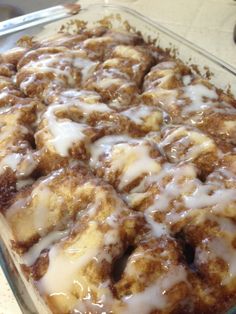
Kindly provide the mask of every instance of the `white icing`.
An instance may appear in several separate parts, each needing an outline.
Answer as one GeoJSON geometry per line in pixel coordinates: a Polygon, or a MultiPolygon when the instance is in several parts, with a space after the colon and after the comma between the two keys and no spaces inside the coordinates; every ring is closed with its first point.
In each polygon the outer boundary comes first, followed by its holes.
{"type": "Polygon", "coordinates": [[[211,221],[217,223],[218,227],[219,225],[220,230],[229,235],[234,236],[234,235],[236,232],[236,225],[234,221],[232,219],[223,217],[221,216],[216,216],[216,215],[209,212],[207,212],[203,214],[205,215],[199,215],[198,218],[197,223],[200,224],[207,223],[207,221],[211,221]]]}
{"type": "Polygon", "coordinates": [[[144,215],[146,220],[150,225],[153,233],[155,237],[159,237],[158,238],[164,235],[168,235],[169,233],[168,229],[166,225],[162,223],[155,222],[151,214],[146,211],[145,211],[144,215]]]}
{"type": "Polygon", "coordinates": [[[76,278],[77,278],[76,273],[78,270],[82,268],[92,260],[97,253],[97,248],[77,248],[74,250],[71,248],[63,250],[63,251],[59,249],[59,244],[52,247],[49,253],[49,266],[47,271],[40,281],[39,286],[42,290],[50,295],[57,294],[64,294],[69,293],[72,286],[77,283],[76,278]]]}
{"type": "Polygon", "coordinates": [[[8,209],[6,213],[6,215],[7,219],[11,219],[11,216],[13,216],[18,213],[21,209],[25,207],[29,199],[30,198],[22,198],[18,200],[13,203],[8,209]]]}
{"type": "Polygon", "coordinates": [[[158,187],[159,193],[155,196],[153,201],[151,205],[145,209],[144,214],[147,221],[150,225],[152,229],[154,235],[158,237],[162,235],[168,235],[169,233],[168,225],[171,225],[183,219],[188,215],[192,213],[192,211],[188,209],[184,210],[184,207],[180,212],[176,212],[176,208],[181,207],[181,200],[183,195],[191,193],[196,189],[196,187],[199,183],[197,179],[195,179],[196,174],[195,169],[191,164],[184,165],[177,167],[171,164],[166,163],[163,166],[161,171],[157,174],[149,177],[136,188],[132,191],[131,195],[141,194],[141,196],[146,193],[141,193],[146,190],[146,187],[153,184],[158,187]],[[163,212],[164,223],[162,220],[162,223],[156,222],[153,216],[157,212],[163,212]]]}
{"type": "MultiPolygon", "coordinates": [[[[148,116],[155,112],[156,113],[158,112],[157,108],[154,112],[153,109],[153,108],[149,106],[142,105],[137,107],[132,107],[129,109],[125,111],[121,112],[121,114],[127,117],[137,124],[141,124],[143,123],[143,119],[148,116]]],[[[160,112],[160,116],[161,118],[161,114],[160,112]]]]}
{"type": "Polygon", "coordinates": [[[0,165],[1,167],[6,168],[4,167],[9,167],[14,171],[18,170],[17,169],[18,164],[21,162],[23,156],[21,155],[23,154],[17,153],[13,153],[8,155],[7,155],[1,160],[0,165]]]}
{"type": "Polygon", "coordinates": [[[57,119],[54,113],[57,109],[60,109],[60,105],[51,105],[48,109],[44,115],[48,122],[48,127],[53,137],[47,141],[53,145],[56,151],[63,157],[68,156],[70,148],[76,143],[85,139],[85,135],[83,132],[87,125],[76,123],[66,118],[62,119],[57,119]]]}
{"type": "Polygon", "coordinates": [[[124,80],[123,80],[119,78],[109,77],[106,77],[102,78],[96,83],[99,88],[103,89],[107,89],[111,87],[113,85],[120,86],[124,84],[124,80]]]}
{"type": "Polygon", "coordinates": [[[126,195],[122,195],[123,198],[128,205],[129,206],[132,208],[139,204],[140,203],[146,198],[149,196],[151,196],[151,194],[150,192],[140,193],[133,193],[133,192],[126,195]]]}
{"type": "Polygon", "coordinates": [[[2,114],[6,113],[11,110],[12,107],[9,105],[8,106],[0,107],[0,114],[2,114]]]}
{"type": "Polygon", "coordinates": [[[213,106],[213,105],[212,101],[217,99],[218,97],[217,93],[216,93],[215,89],[210,89],[205,86],[201,84],[196,84],[198,85],[190,85],[183,88],[184,92],[187,97],[191,99],[191,104],[186,106],[183,111],[184,114],[196,111],[201,111],[213,106]],[[207,101],[204,101],[204,98],[207,98],[207,101]]]}
{"type": "Polygon", "coordinates": [[[121,112],[121,114],[127,117],[133,121],[137,124],[141,124],[143,122],[143,118],[150,114],[152,108],[149,106],[140,106],[138,107],[132,107],[129,109],[125,111],[121,112]]]}
{"type": "Polygon", "coordinates": [[[36,81],[36,77],[35,73],[31,73],[30,75],[25,77],[23,81],[21,81],[20,85],[20,89],[26,94],[27,94],[27,90],[28,86],[32,84],[36,81]]]}
{"type": "MultiPolygon", "coordinates": [[[[82,90],[71,89],[64,91],[58,96],[57,102],[61,106],[56,108],[59,110],[65,110],[65,111],[75,107],[82,111],[83,115],[87,116],[86,115],[91,113],[92,112],[110,112],[114,111],[105,104],[106,103],[100,103],[101,99],[100,95],[95,92],[93,92],[82,90]]],[[[56,104],[53,105],[56,106],[56,104]]]]}
{"type": "Polygon", "coordinates": [[[222,284],[226,284],[231,280],[236,277],[236,250],[228,243],[221,238],[217,239],[213,238],[215,239],[210,240],[209,243],[209,250],[215,253],[221,258],[225,261],[229,268],[228,272],[229,270],[228,276],[226,276],[223,280],[222,284]]]}
{"type": "Polygon", "coordinates": [[[150,208],[155,208],[159,211],[165,211],[168,207],[172,199],[172,198],[176,196],[176,193],[172,193],[172,184],[174,184],[173,181],[172,183],[168,185],[166,190],[165,190],[163,194],[158,195],[158,197],[156,197],[154,205],[150,208]]]}
{"type": "Polygon", "coordinates": [[[96,69],[98,63],[83,57],[82,53],[74,51],[68,51],[55,54],[46,54],[42,55],[36,60],[32,60],[22,67],[33,72],[38,71],[36,72],[45,73],[50,72],[55,74],[60,81],[60,77],[65,77],[68,79],[68,83],[73,86],[75,84],[75,80],[73,76],[73,67],[77,69],[81,70],[82,76],[83,79],[87,79],[92,72],[96,69]]]}
{"type": "Polygon", "coordinates": [[[109,154],[114,144],[115,145],[116,143],[129,142],[133,142],[135,143],[136,141],[128,136],[119,135],[116,135],[112,136],[106,136],[100,139],[91,145],[90,150],[91,154],[90,165],[93,167],[98,167],[99,165],[99,160],[100,156],[109,154]]]}
{"type": "Polygon", "coordinates": [[[111,162],[110,170],[114,172],[118,171],[120,173],[119,180],[120,178],[119,189],[123,189],[126,185],[130,183],[135,179],[145,174],[149,175],[157,173],[160,171],[160,165],[156,159],[150,157],[150,147],[146,141],[133,140],[125,136],[108,136],[101,139],[94,143],[91,147],[91,158],[90,163],[92,167],[99,167],[99,157],[103,155],[106,160],[111,162]]]}
{"type": "Polygon", "coordinates": [[[112,307],[114,300],[113,294],[112,293],[110,289],[111,282],[108,279],[107,281],[100,283],[97,290],[97,300],[95,304],[95,302],[91,302],[91,297],[89,289],[87,294],[82,300],[78,300],[73,310],[73,314],[93,313],[100,314],[110,313],[112,311],[112,307]]]}
{"type": "Polygon", "coordinates": [[[190,75],[184,75],[182,78],[183,83],[185,86],[189,85],[192,79],[192,76],[190,75]]]}
{"type": "Polygon", "coordinates": [[[33,201],[35,205],[34,210],[34,224],[36,229],[39,233],[40,234],[44,235],[44,232],[47,225],[49,212],[49,208],[50,200],[52,193],[52,192],[46,185],[42,184],[39,184],[33,191],[31,196],[33,201]]]}
{"type": "Polygon", "coordinates": [[[88,59],[79,51],[66,51],[54,54],[43,54],[39,56],[38,60],[31,60],[30,62],[23,66],[23,70],[25,69],[33,73],[23,81],[22,80],[21,87],[24,91],[29,84],[33,83],[35,78],[34,73],[53,73],[55,78],[59,83],[63,83],[63,79],[66,78],[67,82],[70,86],[75,86],[76,81],[75,76],[74,69],[80,70],[82,75],[82,81],[86,80],[95,70],[99,62],[95,62],[88,59]]]}
{"type": "Polygon", "coordinates": [[[83,112],[85,115],[90,113],[93,112],[112,112],[113,110],[109,108],[106,104],[102,103],[93,104],[85,103],[80,102],[78,105],[76,103],[75,105],[79,107],[83,112]]]}
{"type": "Polygon", "coordinates": [[[120,214],[124,209],[125,211],[124,205],[121,200],[122,199],[117,198],[114,194],[114,197],[116,197],[116,203],[115,210],[106,218],[106,222],[113,230],[118,228],[119,227],[120,219],[120,214]]]}
{"type": "Polygon", "coordinates": [[[118,170],[122,172],[120,178],[119,189],[123,189],[127,185],[140,176],[144,174],[151,175],[159,172],[161,168],[159,163],[149,155],[150,153],[149,148],[145,142],[142,142],[136,145],[132,145],[125,143],[116,144],[113,149],[111,158],[112,160],[111,170],[116,171],[118,170]]]}
{"type": "Polygon", "coordinates": [[[93,112],[113,112],[106,104],[98,102],[100,99],[99,94],[85,91],[79,91],[71,89],[61,93],[58,99],[58,103],[49,106],[42,118],[47,120],[49,130],[53,138],[47,139],[48,143],[53,145],[58,154],[64,157],[69,155],[69,149],[75,144],[86,139],[84,132],[88,125],[84,123],[82,123],[85,119],[85,117],[93,112]],[[80,115],[82,114],[81,123],[77,123],[67,118],[60,118],[56,117],[57,112],[63,112],[66,116],[72,109],[72,113],[75,108],[78,108],[80,115]]]}
{"type": "Polygon", "coordinates": [[[150,85],[151,88],[151,86],[153,87],[157,87],[162,88],[166,83],[167,85],[169,80],[170,81],[170,83],[173,78],[174,74],[172,70],[165,70],[163,74],[165,73],[166,74],[161,77],[157,78],[157,79],[152,81],[150,85]]]}
{"type": "Polygon", "coordinates": [[[106,218],[106,222],[110,227],[115,228],[117,227],[118,223],[117,215],[115,214],[113,214],[111,215],[106,218]]]}
{"type": "Polygon", "coordinates": [[[36,168],[37,162],[33,156],[31,151],[26,151],[26,153],[25,154],[19,153],[10,153],[5,156],[0,162],[0,173],[4,171],[7,167],[11,168],[16,174],[17,178],[23,178],[29,176],[33,171],[36,168]]]}
{"type": "Polygon", "coordinates": [[[213,185],[199,185],[193,193],[194,194],[184,196],[184,202],[186,207],[193,209],[198,209],[207,207],[211,207],[212,211],[219,212],[223,211],[231,202],[236,201],[236,194],[234,189],[219,189],[215,190],[213,185]]]}
{"type": "Polygon", "coordinates": [[[28,179],[21,179],[17,181],[16,186],[17,190],[19,190],[24,187],[30,185],[32,185],[34,181],[34,179],[30,178],[26,178],[28,179]]]}
{"type": "Polygon", "coordinates": [[[48,141],[55,147],[55,148],[58,153],[63,157],[68,156],[69,149],[77,142],[82,140],[86,137],[85,136],[83,132],[85,128],[85,126],[71,121],[69,120],[66,120],[58,122],[52,124],[52,123],[49,124],[50,130],[51,131],[54,138],[48,141]]]}
{"type": "Polygon", "coordinates": [[[215,145],[212,139],[211,139],[204,134],[198,131],[190,130],[183,126],[177,128],[172,131],[166,136],[164,138],[159,144],[161,149],[165,148],[165,146],[176,144],[180,147],[184,147],[184,153],[182,156],[178,154],[178,149],[171,149],[171,158],[175,161],[186,160],[190,161],[196,158],[200,155],[208,151],[210,152],[215,149],[215,145]]]}
{"type": "Polygon", "coordinates": [[[159,194],[160,195],[156,195],[155,200],[153,204],[148,210],[151,212],[156,210],[159,211],[164,211],[168,208],[171,201],[189,192],[194,188],[196,184],[194,179],[196,174],[195,169],[191,164],[188,164],[178,167],[173,166],[175,165],[165,164],[159,174],[159,175],[150,178],[152,182],[156,182],[160,186],[161,190],[159,194]],[[163,185],[162,180],[169,177],[168,183],[163,185]]]}
{"type": "Polygon", "coordinates": [[[150,73],[157,70],[161,70],[172,69],[176,67],[176,62],[172,61],[167,61],[159,63],[151,69],[150,73]]]}
{"type": "Polygon", "coordinates": [[[196,256],[198,263],[207,263],[213,259],[217,257],[223,260],[228,266],[228,273],[224,275],[221,284],[225,285],[229,284],[232,279],[235,279],[236,275],[236,251],[223,237],[221,238],[204,239],[204,244],[207,245],[207,249],[197,248],[197,254],[196,256]]]}
{"type": "MultiPolygon", "coordinates": [[[[57,294],[66,296],[66,294],[70,293],[73,285],[80,285],[78,278],[78,272],[92,260],[97,256],[99,249],[98,243],[99,239],[94,239],[94,241],[90,241],[87,233],[80,236],[79,240],[70,242],[72,244],[62,241],[54,245],[49,252],[49,265],[47,271],[38,283],[39,289],[45,293],[52,295],[57,294]]],[[[93,232],[96,227],[96,222],[90,225],[89,231],[93,232]]]]}
{"type": "MultiPolygon", "coordinates": [[[[132,34],[124,31],[124,32],[114,30],[116,31],[111,31],[108,35],[112,36],[106,38],[112,38],[113,41],[122,43],[127,44],[132,44],[135,37],[136,36],[137,36],[136,34],[132,34]]],[[[107,37],[102,37],[105,38],[107,37]]]]}
{"type": "Polygon", "coordinates": [[[32,174],[32,173],[35,169],[37,165],[37,161],[33,153],[33,151],[29,150],[28,150],[23,157],[21,163],[17,172],[17,176],[20,177],[26,177],[32,174]]]}
{"type": "Polygon", "coordinates": [[[103,36],[105,37],[98,37],[85,39],[83,42],[84,47],[86,47],[86,48],[91,46],[92,48],[92,46],[96,47],[97,44],[104,44],[104,45],[108,43],[108,44],[112,42],[112,38],[111,37],[107,37],[103,36]]]}
{"type": "Polygon", "coordinates": [[[31,266],[36,261],[40,254],[44,249],[50,248],[53,243],[57,242],[67,236],[69,232],[69,230],[66,230],[62,231],[53,231],[49,233],[44,237],[42,238],[35,244],[24,254],[22,258],[24,262],[27,266],[31,266]]]}
{"type": "Polygon", "coordinates": [[[54,111],[58,110],[59,111],[63,110],[66,111],[71,109],[75,107],[79,109],[82,113],[82,114],[86,116],[92,112],[112,112],[113,110],[108,107],[105,103],[101,103],[100,100],[101,100],[99,94],[92,92],[81,90],[79,91],[75,89],[69,89],[59,94],[57,101],[57,103],[53,104],[54,111]]]}
{"type": "Polygon", "coordinates": [[[66,89],[59,94],[59,103],[65,103],[73,101],[73,102],[79,100],[82,102],[90,103],[94,104],[95,103],[99,103],[101,100],[101,96],[97,93],[93,91],[82,90],[76,89],[66,89]]]}
{"type": "Polygon", "coordinates": [[[85,58],[81,58],[77,57],[74,60],[73,65],[77,68],[81,69],[82,76],[82,80],[84,81],[86,80],[92,75],[99,63],[100,62],[95,62],[85,58]]]}
{"type": "Polygon", "coordinates": [[[148,218],[148,222],[152,225],[152,214],[156,212],[165,212],[165,222],[168,224],[176,223],[190,215],[194,215],[195,212],[204,208],[210,208],[211,212],[220,213],[224,213],[225,210],[232,207],[232,203],[236,201],[235,189],[224,189],[217,184],[203,183],[196,178],[196,170],[191,164],[187,165],[183,165],[178,167],[165,164],[159,174],[149,177],[146,181],[144,185],[142,184],[131,192],[135,193],[142,192],[145,188],[145,186],[149,186],[152,182],[158,186],[159,192],[155,197],[153,203],[146,209],[145,214],[148,218]],[[179,208],[180,210],[175,210],[179,208]]]}
{"type": "Polygon", "coordinates": [[[120,238],[117,230],[115,229],[113,230],[111,230],[107,232],[104,236],[104,244],[107,246],[112,245],[116,245],[120,240],[120,238]]]}
{"type": "Polygon", "coordinates": [[[171,301],[166,294],[166,292],[178,284],[186,281],[186,272],[183,266],[173,266],[170,271],[165,274],[165,276],[158,278],[155,283],[147,287],[144,291],[137,293],[130,295],[132,296],[123,297],[123,301],[126,305],[125,309],[120,312],[123,314],[137,314],[137,308],[139,313],[145,314],[149,314],[155,310],[160,310],[167,309],[171,305],[171,301]]]}
{"type": "Polygon", "coordinates": [[[124,45],[117,45],[113,51],[113,52],[115,55],[123,58],[130,59],[134,61],[139,62],[142,60],[143,56],[143,54],[136,49],[136,48],[132,46],[132,47],[124,45]]]}
{"type": "MultiPolygon", "coordinates": [[[[72,70],[71,65],[72,67],[72,57],[67,54],[61,53],[57,53],[59,54],[51,54],[41,55],[39,59],[35,61],[31,60],[30,62],[23,66],[23,69],[27,69],[27,70],[32,72],[33,73],[37,72],[42,73],[53,73],[59,81],[66,77],[70,85],[74,85],[75,81],[73,77],[72,70]]],[[[26,82],[24,82],[25,86],[26,82]]],[[[29,82],[26,83],[29,84],[29,82]]]]}

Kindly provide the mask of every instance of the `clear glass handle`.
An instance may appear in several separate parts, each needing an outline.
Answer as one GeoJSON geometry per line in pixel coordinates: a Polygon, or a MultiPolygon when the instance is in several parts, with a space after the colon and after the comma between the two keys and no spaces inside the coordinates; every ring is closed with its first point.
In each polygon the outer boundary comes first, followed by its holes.
{"type": "Polygon", "coordinates": [[[56,21],[56,20],[70,16],[78,13],[80,9],[80,5],[78,4],[67,4],[65,5],[60,5],[49,8],[25,15],[22,17],[18,17],[10,19],[0,23],[0,36],[12,33],[13,32],[20,31],[36,25],[48,22],[56,21]]]}

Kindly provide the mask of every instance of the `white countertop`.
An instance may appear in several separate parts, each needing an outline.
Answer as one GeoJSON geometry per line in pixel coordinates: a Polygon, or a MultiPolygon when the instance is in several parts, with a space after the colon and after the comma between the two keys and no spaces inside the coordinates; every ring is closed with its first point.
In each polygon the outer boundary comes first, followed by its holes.
{"type": "MultiPolygon", "coordinates": [[[[106,3],[118,3],[132,7],[138,10],[149,17],[155,19],[168,28],[189,40],[230,64],[236,66],[236,45],[233,41],[233,29],[236,22],[236,3],[232,0],[155,0],[151,1],[145,0],[123,0],[117,1],[105,0],[106,3]]],[[[0,270],[0,314],[22,314],[16,302],[9,286],[1,269],[0,270]]],[[[51,2],[47,0],[49,6],[51,2]]],[[[86,2],[94,2],[90,0],[86,2]]]]}

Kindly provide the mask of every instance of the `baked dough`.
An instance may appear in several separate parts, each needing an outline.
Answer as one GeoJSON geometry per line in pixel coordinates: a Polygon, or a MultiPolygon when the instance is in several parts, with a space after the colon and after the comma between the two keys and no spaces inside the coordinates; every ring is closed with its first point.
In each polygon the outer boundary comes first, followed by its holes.
{"type": "Polygon", "coordinates": [[[61,33],[40,42],[29,40],[24,44],[25,48],[16,48],[0,56],[0,209],[12,233],[12,248],[21,258],[23,271],[53,314],[81,313],[148,314],[223,313],[236,303],[236,158],[235,153],[236,117],[235,100],[215,87],[206,79],[202,78],[187,66],[151,44],[145,43],[141,36],[135,33],[112,30],[105,27],[88,28],[84,25],[78,34],[73,35],[61,33]]]}

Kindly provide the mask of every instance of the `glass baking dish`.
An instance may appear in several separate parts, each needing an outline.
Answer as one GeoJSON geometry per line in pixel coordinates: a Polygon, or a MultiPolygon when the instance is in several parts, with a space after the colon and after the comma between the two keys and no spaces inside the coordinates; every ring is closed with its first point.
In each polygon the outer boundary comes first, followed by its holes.
{"type": "MultiPolygon", "coordinates": [[[[79,13],[72,11],[68,13],[68,7],[59,6],[41,11],[0,23],[0,52],[5,51],[15,46],[18,39],[25,35],[34,36],[41,38],[49,36],[58,31],[63,24],[69,26],[69,31],[73,32],[73,23],[67,23],[71,20],[79,19],[87,22],[89,26],[92,26],[107,16],[108,20],[112,27],[119,28],[123,28],[127,25],[126,20],[136,31],[140,31],[146,40],[155,40],[156,45],[168,49],[179,58],[196,69],[204,76],[210,76],[210,81],[219,88],[232,93],[236,96],[236,69],[232,66],[222,61],[186,40],[177,35],[141,14],[127,7],[111,4],[100,3],[87,5],[85,1],[81,1],[81,8],[79,13]],[[67,17],[72,14],[73,16],[67,17]]],[[[20,264],[21,260],[11,248],[11,233],[6,224],[2,215],[0,213],[0,263],[23,313],[49,313],[43,302],[34,289],[32,284],[26,280],[21,269],[20,264]]],[[[236,313],[236,308],[229,310],[230,314],[236,313]]]]}

